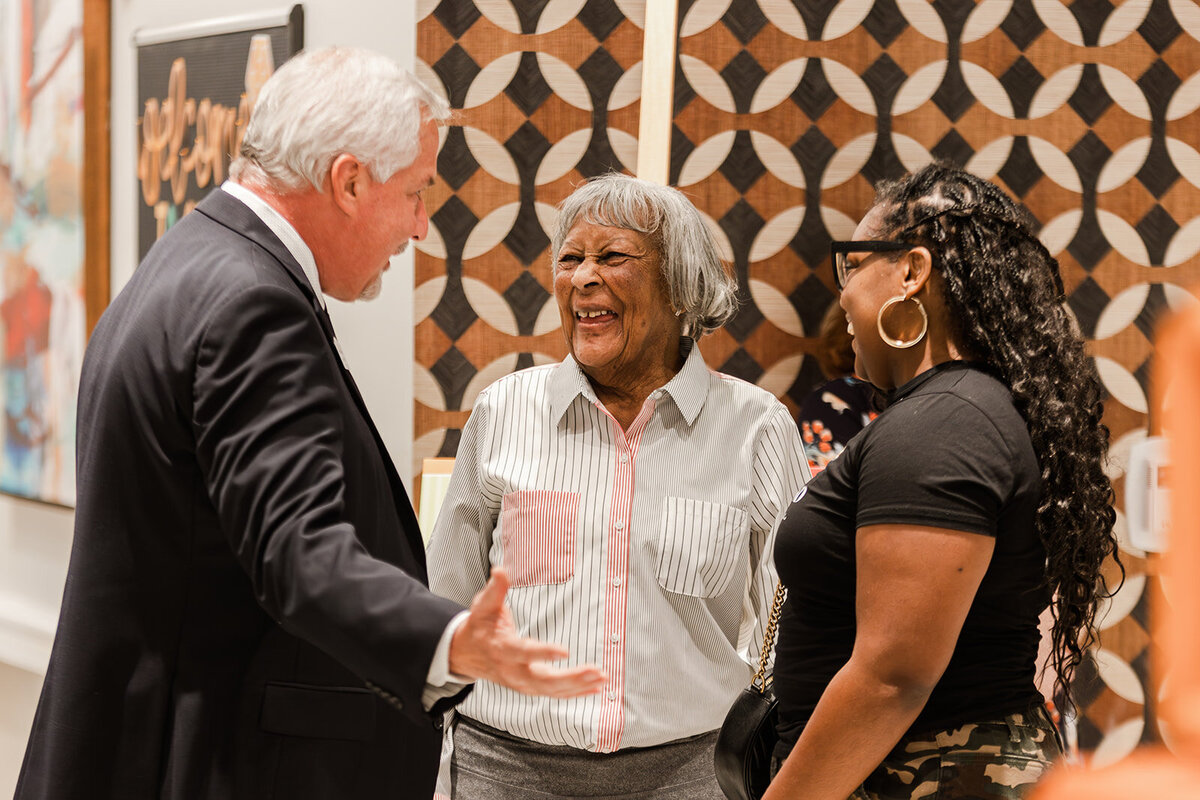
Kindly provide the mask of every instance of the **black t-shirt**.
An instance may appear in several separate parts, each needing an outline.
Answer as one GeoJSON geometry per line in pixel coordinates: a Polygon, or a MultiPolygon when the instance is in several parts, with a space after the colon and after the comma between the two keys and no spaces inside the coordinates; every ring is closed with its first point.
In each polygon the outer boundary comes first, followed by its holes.
{"type": "Polygon", "coordinates": [[[950,362],[928,370],[896,390],[886,411],[860,433],[794,500],[780,525],[775,550],[776,568],[789,593],[779,623],[774,684],[780,703],[780,757],[791,750],[829,681],[849,658],[855,639],[855,537],[857,528],[874,524],[904,523],[970,532],[997,538],[993,555],[960,633],[951,661],[910,732],[932,731],[1021,711],[1042,699],[1033,682],[1039,640],[1038,619],[1049,598],[1044,579],[1044,550],[1035,529],[1035,513],[1041,492],[1040,471],[1025,422],[1014,407],[1010,391],[990,374],[963,362],[950,362]]]}

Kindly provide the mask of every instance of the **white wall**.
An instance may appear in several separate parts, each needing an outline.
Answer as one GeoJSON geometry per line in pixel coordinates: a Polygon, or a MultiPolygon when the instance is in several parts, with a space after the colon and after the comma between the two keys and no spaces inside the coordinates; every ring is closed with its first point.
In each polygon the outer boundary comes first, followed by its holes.
{"type": "MultiPolygon", "coordinates": [[[[12,795],[57,614],[69,555],[73,516],[70,511],[0,496],[0,721],[0,798],[12,795]]],[[[331,302],[331,312],[346,358],[402,477],[411,487],[413,416],[411,380],[413,355],[412,300],[412,251],[396,259],[386,276],[383,295],[372,303],[348,305],[331,302]]],[[[113,292],[119,291],[136,267],[135,211],[136,99],[135,52],[131,41],[135,31],[290,8],[290,3],[267,0],[211,0],[198,4],[143,0],[113,0],[112,126],[113,166],[112,217],[113,221],[112,274],[113,292]]],[[[415,0],[304,1],[306,48],[339,43],[371,47],[410,67],[415,56],[415,0]]]]}

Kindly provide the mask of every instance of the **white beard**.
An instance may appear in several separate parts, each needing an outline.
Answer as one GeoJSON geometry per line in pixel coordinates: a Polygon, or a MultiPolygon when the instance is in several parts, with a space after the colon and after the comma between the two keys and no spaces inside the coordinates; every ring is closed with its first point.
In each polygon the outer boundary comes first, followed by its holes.
{"type": "Polygon", "coordinates": [[[375,299],[380,295],[382,288],[382,273],[380,273],[365,286],[360,293],[358,300],[365,301],[370,301],[375,299]]]}
{"type": "MultiPolygon", "coordinates": [[[[364,287],[357,300],[369,301],[375,299],[381,294],[383,274],[381,272],[369,283],[364,287]]],[[[408,246],[407,241],[393,254],[393,258],[400,255],[406,251],[408,246]]]]}

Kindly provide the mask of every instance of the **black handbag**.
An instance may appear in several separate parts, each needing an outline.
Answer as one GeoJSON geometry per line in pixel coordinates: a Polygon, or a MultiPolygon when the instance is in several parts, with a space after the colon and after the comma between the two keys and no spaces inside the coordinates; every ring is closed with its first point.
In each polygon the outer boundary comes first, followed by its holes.
{"type": "Polygon", "coordinates": [[[771,779],[770,769],[773,751],[778,738],[776,727],[778,702],[772,689],[772,676],[765,675],[773,646],[778,619],[786,594],[781,582],[776,590],[761,649],[758,669],[749,687],[743,690],[730,708],[719,732],[714,755],[716,777],[723,794],[730,800],[760,800],[771,779]]]}

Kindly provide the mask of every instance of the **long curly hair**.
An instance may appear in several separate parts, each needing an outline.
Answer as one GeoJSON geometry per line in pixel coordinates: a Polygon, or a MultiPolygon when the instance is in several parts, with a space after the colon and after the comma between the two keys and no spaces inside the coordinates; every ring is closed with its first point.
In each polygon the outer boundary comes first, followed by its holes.
{"type": "Polygon", "coordinates": [[[1071,704],[1070,682],[1087,649],[1097,641],[1095,616],[1099,599],[1112,596],[1101,568],[1111,554],[1120,566],[1114,532],[1113,488],[1104,470],[1109,431],[1102,421],[1102,389],[1096,369],[1065,306],[1064,288],[1057,262],[1034,234],[1030,215],[994,184],[956,168],[934,163],[898,181],[878,186],[875,207],[880,213],[882,236],[928,248],[941,278],[951,336],[967,357],[983,363],[1011,389],[1016,408],[1025,420],[1041,471],[1043,491],[1036,513],[1036,527],[1046,552],[1045,578],[1052,597],[1052,663],[1056,671],[1056,692],[1071,704]]]}

